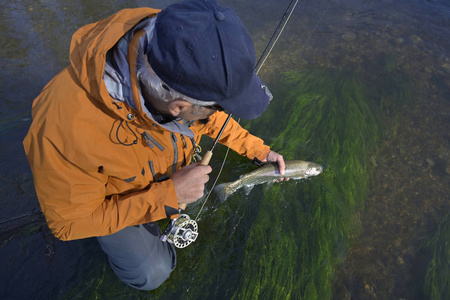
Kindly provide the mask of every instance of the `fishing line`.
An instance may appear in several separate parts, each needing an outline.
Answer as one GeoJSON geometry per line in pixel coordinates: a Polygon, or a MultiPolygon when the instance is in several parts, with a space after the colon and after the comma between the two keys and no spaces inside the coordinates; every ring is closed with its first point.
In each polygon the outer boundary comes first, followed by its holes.
{"type": "MultiPolygon", "coordinates": [[[[285,28],[294,10],[297,5],[299,0],[291,0],[277,27],[274,32],[257,63],[255,70],[255,73],[258,74],[271,52],[285,28]]],[[[238,126],[236,126],[229,143],[223,160],[217,176],[210,190],[207,194],[199,211],[195,219],[197,220],[204,207],[206,203],[213,191],[223,170],[226,160],[238,126]]],[[[309,41],[315,32],[319,24],[325,15],[328,10],[330,6],[332,1],[330,0],[327,6],[323,11],[320,17],[308,38],[303,44],[302,50],[309,41]]],[[[240,119],[239,117],[236,124],[240,124],[240,119]]]]}
{"type": "Polygon", "coordinates": [[[313,30],[308,38],[305,42],[302,48],[303,50],[304,48],[309,41],[316,30],[319,24],[323,17],[326,13],[331,4],[332,0],[330,0],[327,7],[325,9],[321,15],[321,16],[315,26],[313,30]]]}
{"type": "MultiPolygon", "coordinates": [[[[238,127],[239,126],[236,126],[235,130],[234,130],[229,143],[228,143],[226,152],[220,168],[217,176],[210,190],[205,198],[201,207],[195,219],[194,218],[195,222],[197,220],[205,205],[210,196],[214,189],[223,170],[230,148],[231,144],[233,140],[238,127]]],[[[241,119],[239,118],[236,124],[239,125],[241,119]]]]}
{"type": "MultiPolygon", "coordinates": [[[[262,54],[255,68],[255,73],[258,74],[263,64],[264,64],[278,40],[281,34],[284,30],[299,0],[291,0],[285,12],[267,45],[262,54]]],[[[226,152],[218,174],[215,180],[211,189],[208,193],[199,211],[195,220],[197,220],[219,179],[222,172],[232,143],[238,126],[237,125],[234,131],[228,144],[226,152]]],[[[304,44],[302,49],[304,48],[311,38],[327,11],[330,6],[332,1],[329,1],[328,6],[324,10],[314,28],[308,38],[304,44]]],[[[39,214],[39,212],[32,212],[10,219],[0,222],[1,225],[6,225],[14,221],[22,218],[29,217],[34,213],[39,214]]],[[[237,124],[240,124],[240,117],[237,121],[237,124]]],[[[231,117],[231,114],[228,116],[231,117]]]]}
{"type": "Polygon", "coordinates": [[[289,5],[279,24],[276,29],[269,42],[262,54],[260,59],[257,64],[256,74],[259,74],[258,73],[267,59],[278,40],[284,30],[284,29],[292,14],[299,0],[296,0],[294,4],[293,3],[294,0],[292,0],[289,5]],[[276,31],[277,32],[279,28],[281,28],[278,35],[276,35],[276,31]],[[265,54],[267,49],[268,49],[267,54],[266,56],[265,54]],[[264,58],[261,63],[261,59],[263,58],[264,56],[264,58]],[[292,8],[291,10],[291,6],[292,4],[292,8]],[[273,42],[272,44],[272,40],[274,40],[273,42]]]}
{"type": "MultiPolygon", "coordinates": [[[[255,67],[255,74],[258,74],[261,68],[267,59],[278,40],[285,28],[293,12],[299,1],[300,0],[291,0],[277,27],[276,28],[255,67]]],[[[197,220],[205,205],[210,196],[214,189],[223,170],[230,148],[231,144],[234,139],[235,134],[237,130],[238,126],[236,126],[234,130],[229,143],[227,146],[227,150],[217,176],[200,209],[195,219],[193,220],[197,220]]],[[[239,125],[241,120],[239,117],[236,124],[239,125]]],[[[227,121],[231,118],[231,114],[229,114],[227,121]]]]}

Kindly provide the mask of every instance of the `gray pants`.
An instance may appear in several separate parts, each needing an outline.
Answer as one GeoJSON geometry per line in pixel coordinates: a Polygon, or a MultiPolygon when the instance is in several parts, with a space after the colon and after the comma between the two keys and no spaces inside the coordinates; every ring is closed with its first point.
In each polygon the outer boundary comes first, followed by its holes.
{"type": "Polygon", "coordinates": [[[116,233],[106,236],[97,237],[102,249],[108,256],[111,267],[119,278],[124,282],[132,287],[143,290],[153,290],[160,286],[169,276],[171,272],[176,266],[176,254],[174,246],[169,243],[160,241],[161,230],[156,223],[149,223],[147,224],[127,227],[116,233]]]}

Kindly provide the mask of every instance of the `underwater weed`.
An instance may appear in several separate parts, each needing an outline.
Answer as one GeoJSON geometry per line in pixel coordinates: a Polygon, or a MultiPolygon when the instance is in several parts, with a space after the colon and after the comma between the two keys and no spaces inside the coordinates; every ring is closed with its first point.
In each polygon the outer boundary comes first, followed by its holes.
{"type": "Polygon", "coordinates": [[[450,214],[446,214],[439,222],[437,231],[425,244],[426,247],[432,250],[433,256],[428,265],[425,280],[424,291],[426,295],[435,300],[446,299],[450,299],[450,272],[449,268],[450,262],[450,214]]]}
{"type": "MultiPolygon", "coordinates": [[[[280,133],[272,142],[271,147],[281,151],[286,159],[303,159],[326,163],[328,168],[319,177],[294,185],[285,184],[282,189],[273,187],[265,193],[258,215],[250,231],[243,271],[243,281],[233,298],[240,299],[255,299],[262,296],[272,299],[331,299],[331,284],[336,266],[345,254],[350,234],[359,230],[355,228],[354,211],[363,204],[368,190],[371,169],[368,163],[368,153],[376,151],[377,144],[381,136],[380,114],[378,109],[371,106],[374,94],[364,82],[353,76],[337,70],[313,70],[287,73],[281,89],[283,104],[276,108],[280,124],[273,124],[280,133]],[[263,242],[259,247],[256,241],[263,242]],[[280,205],[280,201],[286,204],[280,205]]],[[[250,124],[251,130],[268,127],[260,126],[261,120],[250,124]]]]}
{"type": "MultiPolygon", "coordinates": [[[[276,98],[261,118],[245,124],[252,134],[264,138],[273,150],[281,152],[286,159],[299,159],[310,160],[326,165],[326,170],[318,176],[304,181],[277,184],[265,191],[256,187],[248,197],[238,192],[224,203],[218,204],[212,198],[207,205],[209,215],[203,213],[199,220],[200,237],[193,246],[177,252],[178,264],[170,279],[156,290],[149,293],[133,290],[118,282],[111,270],[106,273],[104,281],[94,282],[83,289],[74,289],[79,298],[93,299],[97,293],[105,298],[114,295],[135,299],[170,299],[174,298],[193,299],[213,298],[218,299],[331,299],[332,284],[336,267],[345,257],[348,244],[357,237],[360,226],[357,209],[362,206],[368,192],[373,164],[368,163],[371,154],[376,153],[382,134],[380,96],[389,94],[392,100],[395,95],[402,95],[401,87],[386,91],[361,77],[338,70],[306,69],[299,72],[286,73],[279,87],[270,87],[276,98]]],[[[224,169],[221,180],[226,181],[253,168],[247,159],[231,153],[228,159],[229,167],[224,169]]],[[[219,168],[225,149],[218,147],[211,163],[219,168]]],[[[161,229],[167,225],[161,222],[161,229]]]]}

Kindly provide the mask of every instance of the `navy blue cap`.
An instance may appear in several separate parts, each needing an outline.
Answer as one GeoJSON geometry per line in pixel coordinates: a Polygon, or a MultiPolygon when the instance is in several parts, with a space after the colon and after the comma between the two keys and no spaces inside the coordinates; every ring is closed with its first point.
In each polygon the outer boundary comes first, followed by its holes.
{"type": "Polygon", "coordinates": [[[162,10],[157,16],[154,35],[151,41],[147,57],[150,64],[158,76],[173,89],[192,98],[203,101],[214,101],[226,110],[240,118],[253,119],[261,115],[265,110],[270,102],[270,98],[263,82],[255,73],[255,53],[253,43],[249,34],[237,14],[230,8],[221,6],[214,0],[189,0],[173,4],[162,10]]]}

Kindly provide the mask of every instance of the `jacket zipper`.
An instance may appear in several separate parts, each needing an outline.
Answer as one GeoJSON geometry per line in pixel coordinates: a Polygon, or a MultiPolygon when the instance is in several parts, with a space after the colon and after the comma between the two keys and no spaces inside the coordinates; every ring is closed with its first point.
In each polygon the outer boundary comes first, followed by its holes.
{"type": "Polygon", "coordinates": [[[187,149],[187,143],[185,138],[183,134],[180,134],[181,137],[183,141],[184,148],[187,149]]]}
{"type": "Polygon", "coordinates": [[[156,180],[155,176],[155,172],[154,168],[153,161],[148,161],[149,166],[151,173],[153,177],[154,182],[156,180]]]}
{"type": "Polygon", "coordinates": [[[145,131],[142,134],[143,138],[150,148],[153,148],[155,145],[160,151],[164,151],[166,149],[159,143],[158,143],[156,139],[151,136],[145,131]]]}
{"type": "Polygon", "coordinates": [[[171,133],[172,140],[172,144],[174,149],[174,158],[172,168],[172,173],[173,175],[176,171],[176,166],[178,159],[178,153],[177,142],[177,138],[174,133],[171,133]]]}

